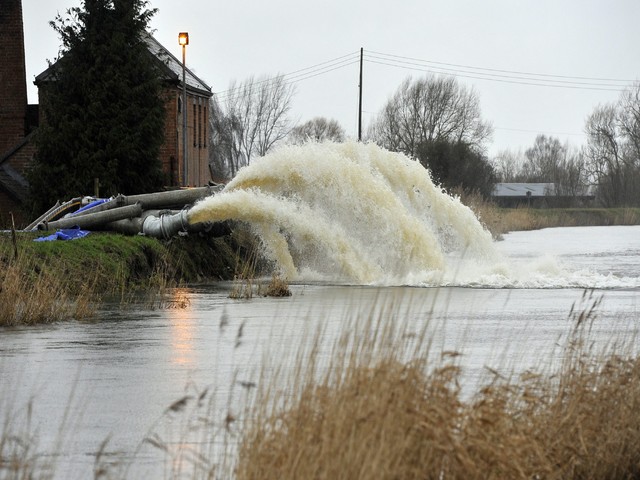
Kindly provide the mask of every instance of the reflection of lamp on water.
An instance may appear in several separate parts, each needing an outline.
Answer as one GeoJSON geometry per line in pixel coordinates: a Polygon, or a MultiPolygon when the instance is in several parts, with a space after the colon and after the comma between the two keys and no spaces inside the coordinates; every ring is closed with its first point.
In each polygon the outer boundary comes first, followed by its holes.
{"type": "Polygon", "coordinates": [[[187,175],[187,163],[188,159],[187,144],[187,107],[186,84],[186,47],[189,43],[189,36],[188,32],[180,32],[178,37],[179,43],[182,47],[182,84],[183,89],[182,94],[182,106],[183,154],[183,186],[188,186],[187,175]]]}
{"type": "Polygon", "coordinates": [[[168,295],[169,297],[166,303],[168,316],[171,322],[171,333],[172,363],[183,365],[191,365],[194,361],[194,324],[193,313],[190,307],[190,293],[188,289],[180,288],[174,288],[168,295]]]}

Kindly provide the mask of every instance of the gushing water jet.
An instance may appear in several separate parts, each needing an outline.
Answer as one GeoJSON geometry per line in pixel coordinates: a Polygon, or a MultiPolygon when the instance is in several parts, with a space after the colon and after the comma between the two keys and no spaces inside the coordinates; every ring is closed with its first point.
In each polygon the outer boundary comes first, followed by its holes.
{"type": "Polygon", "coordinates": [[[432,278],[449,269],[448,257],[451,252],[462,251],[465,255],[485,260],[497,257],[491,236],[469,208],[434,184],[426,168],[402,154],[390,152],[371,144],[349,143],[326,143],[284,147],[242,169],[221,193],[198,202],[187,214],[190,223],[236,220],[247,222],[262,241],[265,255],[276,263],[288,278],[303,280],[315,277],[366,284],[407,284],[421,278],[432,278]]]}

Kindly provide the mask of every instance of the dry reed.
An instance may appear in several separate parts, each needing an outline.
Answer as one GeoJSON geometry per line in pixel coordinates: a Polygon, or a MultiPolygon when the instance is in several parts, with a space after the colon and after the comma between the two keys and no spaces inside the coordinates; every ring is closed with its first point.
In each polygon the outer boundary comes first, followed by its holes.
{"type": "Polygon", "coordinates": [[[92,315],[95,309],[93,295],[95,284],[89,283],[84,285],[79,293],[71,295],[67,287],[55,276],[49,272],[46,266],[40,265],[31,259],[20,257],[16,259],[10,259],[5,264],[3,276],[0,280],[0,325],[11,326],[54,322],[69,318],[84,319],[92,315]]]}
{"type": "Polygon", "coordinates": [[[502,208],[477,193],[466,193],[459,189],[452,192],[460,197],[462,203],[470,207],[482,223],[492,234],[496,238],[511,231],[524,231],[555,227],[618,225],[640,225],[640,208],[619,208],[615,209],[597,208],[529,208],[525,205],[515,208],[502,208]]]}
{"type": "MultiPolygon", "coordinates": [[[[291,295],[287,279],[278,274],[273,273],[270,280],[266,283],[256,279],[257,272],[266,268],[262,263],[263,261],[260,254],[261,248],[259,242],[254,239],[247,249],[246,260],[236,265],[236,271],[233,282],[233,287],[229,295],[230,298],[237,299],[251,299],[254,295],[276,297],[287,297],[291,295]]],[[[237,258],[241,257],[239,252],[237,258]]]]}
{"type": "Polygon", "coordinates": [[[6,415],[0,427],[0,478],[7,479],[48,479],[53,477],[53,469],[51,464],[38,453],[38,447],[37,436],[31,424],[32,402],[26,406],[26,412],[24,416],[17,412],[9,411],[6,415]]]}
{"type": "Polygon", "coordinates": [[[589,332],[599,300],[586,296],[587,305],[571,317],[574,326],[563,347],[563,361],[552,372],[525,372],[517,379],[508,379],[496,373],[467,399],[461,393],[461,370],[452,351],[437,362],[429,352],[427,337],[419,335],[413,347],[407,348],[407,333],[395,318],[370,320],[364,328],[351,329],[333,355],[326,371],[318,376],[317,349],[307,356],[281,390],[273,386],[261,390],[246,422],[234,475],[239,479],[428,479],[533,479],[597,479],[640,478],[640,359],[631,354],[596,352],[589,341],[589,332]]]}
{"type": "Polygon", "coordinates": [[[289,285],[285,277],[273,274],[270,281],[260,288],[259,291],[263,296],[268,297],[287,297],[292,295],[289,285]]]}

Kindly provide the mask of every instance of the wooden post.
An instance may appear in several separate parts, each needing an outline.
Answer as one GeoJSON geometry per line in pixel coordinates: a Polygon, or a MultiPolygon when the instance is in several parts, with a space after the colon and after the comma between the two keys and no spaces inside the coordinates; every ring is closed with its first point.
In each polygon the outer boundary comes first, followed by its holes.
{"type": "Polygon", "coordinates": [[[14,249],[14,255],[16,261],[18,258],[18,254],[17,239],[16,235],[14,217],[12,212],[9,212],[9,213],[11,220],[11,227],[12,241],[14,249]]]}

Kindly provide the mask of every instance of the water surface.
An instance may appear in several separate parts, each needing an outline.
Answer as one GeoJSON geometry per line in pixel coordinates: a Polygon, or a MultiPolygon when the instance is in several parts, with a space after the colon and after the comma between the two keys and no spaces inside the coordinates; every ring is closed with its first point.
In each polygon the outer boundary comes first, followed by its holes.
{"type": "MultiPolygon", "coordinates": [[[[291,298],[228,299],[231,283],[222,283],[175,290],[174,296],[188,299],[186,308],[155,310],[140,308],[121,309],[117,303],[105,305],[94,322],[68,322],[47,326],[2,329],[0,340],[0,370],[2,382],[1,416],[22,417],[25,405],[33,398],[33,424],[37,426],[40,450],[56,455],[57,478],[90,478],[94,457],[102,442],[109,437],[106,449],[115,459],[120,453],[130,457],[147,433],[161,425],[168,435],[180,430],[178,417],[172,425],[163,415],[170,404],[185,395],[208,388],[217,392],[221,411],[238,409],[246,386],[260,381],[259,372],[265,362],[291,364],[294,353],[318,331],[329,346],[353,318],[383,309],[389,318],[407,320],[409,332],[419,332],[427,324],[434,342],[434,350],[456,350],[463,353],[461,360],[469,386],[483,377],[489,367],[507,371],[547,365],[555,360],[558,347],[572,325],[568,318],[571,307],[588,308],[590,300],[581,301],[586,288],[595,287],[591,298],[603,297],[594,326],[594,339],[603,344],[612,344],[619,338],[630,338],[637,328],[640,279],[640,227],[580,227],[511,233],[495,246],[511,265],[522,265],[522,271],[536,277],[530,288],[513,288],[526,283],[516,278],[507,289],[493,277],[480,283],[446,287],[363,285],[355,286],[320,283],[293,283],[291,298]]],[[[162,465],[146,450],[140,456],[139,469],[149,469],[162,477],[162,465]]]]}

